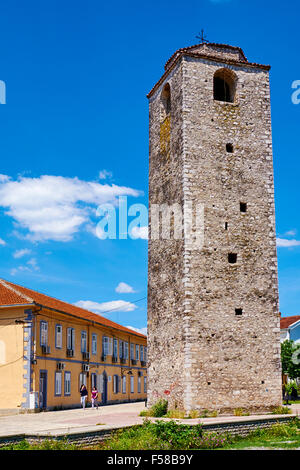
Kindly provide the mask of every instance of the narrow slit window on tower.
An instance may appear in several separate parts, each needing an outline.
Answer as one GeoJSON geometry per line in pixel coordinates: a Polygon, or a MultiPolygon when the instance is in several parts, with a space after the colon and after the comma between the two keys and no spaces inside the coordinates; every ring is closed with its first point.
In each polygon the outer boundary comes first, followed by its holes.
{"type": "Polygon", "coordinates": [[[233,144],[229,143],[226,144],[226,149],[227,153],[233,153],[233,144]]]}
{"type": "Polygon", "coordinates": [[[236,310],[235,308],[235,315],[237,316],[241,316],[243,314],[243,310],[241,308],[237,308],[236,310]]]}
{"type": "Polygon", "coordinates": [[[247,203],[240,202],[240,212],[244,213],[247,212],[247,203]]]}
{"type": "Polygon", "coordinates": [[[235,253],[229,253],[228,256],[228,262],[231,264],[235,264],[237,261],[237,254],[235,253]]]}
{"type": "Polygon", "coordinates": [[[225,230],[228,230],[228,222],[225,222],[225,230]]]}

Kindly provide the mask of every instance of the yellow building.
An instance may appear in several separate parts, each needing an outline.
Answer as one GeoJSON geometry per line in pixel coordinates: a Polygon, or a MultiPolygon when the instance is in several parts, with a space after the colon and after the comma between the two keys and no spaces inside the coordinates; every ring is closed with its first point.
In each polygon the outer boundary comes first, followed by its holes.
{"type": "Polygon", "coordinates": [[[147,378],[147,338],[143,335],[86,310],[0,279],[0,409],[9,409],[32,410],[69,408],[81,406],[79,388],[84,383],[88,390],[88,402],[90,402],[91,388],[95,385],[99,393],[99,404],[105,404],[146,400],[147,378]]]}

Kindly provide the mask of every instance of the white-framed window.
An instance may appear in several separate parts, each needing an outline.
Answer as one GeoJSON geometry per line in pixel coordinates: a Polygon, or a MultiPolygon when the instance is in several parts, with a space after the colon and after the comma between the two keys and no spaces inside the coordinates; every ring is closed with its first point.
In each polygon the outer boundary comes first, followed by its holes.
{"type": "Polygon", "coordinates": [[[138,376],[138,393],[141,393],[141,378],[142,377],[138,376]]]}
{"type": "Polygon", "coordinates": [[[141,344],[140,349],[140,360],[143,361],[144,361],[144,348],[141,344]]]}
{"type": "Polygon", "coordinates": [[[87,385],[87,374],[82,372],[79,375],[79,390],[81,386],[82,385],[88,386],[87,385]]]}
{"type": "Polygon", "coordinates": [[[130,376],[130,392],[133,393],[134,393],[134,376],[130,376]]]}
{"type": "Polygon", "coordinates": [[[84,329],[82,332],[81,330],[81,352],[87,352],[87,333],[84,329]]]}
{"type": "Polygon", "coordinates": [[[62,392],[62,372],[55,371],[55,394],[56,396],[60,396],[62,392]]]}
{"type": "Polygon", "coordinates": [[[126,378],[125,374],[122,378],[122,393],[125,394],[126,392],[126,378]]]}
{"type": "Polygon", "coordinates": [[[65,371],[64,378],[64,395],[71,395],[71,372],[67,371],[65,371]]]}
{"type": "Polygon", "coordinates": [[[135,347],[136,351],[136,358],[134,359],[139,360],[139,345],[136,345],[136,349],[135,347]]]}
{"type": "Polygon", "coordinates": [[[147,393],[147,376],[144,376],[144,393],[147,393]]]}
{"type": "Polygon", "coordinates": [[[130,355],[131,359],[134,359],[135,355],[134,352],[135,350],[134,345],[132,342],[130,345],[130,355]]]}
{"type": "Polygon", "coordinates": [[[92,354],[96,355],[97,353],[97,335],[98,334],[94,333],[92,335],[92,354]]]}
{"type": "Polygon", "coordinates": [[[63,348],[62,347],[62,325],[58,324],[55,327],[55,347],[59,349],[63,348]]]}
{"type": "Polygon", "coordinates": [[[108,336],[103,336],[102,341],[102,351],[105,356],[108,355],[112,355],[113,343],[113,338],[107,337],[108,336]]]}
{"type": "Polygon", "coordinates": [[[144,347],[144,361],[147,362],[147,347],[144,347]]]}
{"type": "Polygon", "coordinates": [[[118,375],[114,375],[113,378],[113,391],[115,394],[119,393],[119,377],[118,375]]]}
{"type": "Polygon", "coordinates": [[[113,355],[116,359],[118,356],[118,340],[119,339],[115,338],[113,340],[113,355]]]}
{"type": "Polygon", "coordinates": [[[48,344],[48,324],[47,322],[42,320],[40,323],[40,345],[43,346],[47,346],[48,344]]]}
{"type": "Polygon", "coordinates": [[[98,391],[101,395],[104,391],[104,378],[103,374],[99,374],[101,375],[98,375],[98,384],[97,389],[98,387],[98,391]]]}
{"type": "Polygon", "coordinates": [[[128,359],[128,342],[124,342],[123,345],[124,343],[124,358],[127,359],[128,359]]]}
{"type": "Polygon", "coordinates": [[[70,327],[68,328],[67,329],[67,349],[74,350],[75,350],[75,329],[70,327]]]}
{"type": "Polygon", "coordinates": [[[119,358],[122,359],[123,357],[123,341],[121,340],[119,340],[119,358]]]}

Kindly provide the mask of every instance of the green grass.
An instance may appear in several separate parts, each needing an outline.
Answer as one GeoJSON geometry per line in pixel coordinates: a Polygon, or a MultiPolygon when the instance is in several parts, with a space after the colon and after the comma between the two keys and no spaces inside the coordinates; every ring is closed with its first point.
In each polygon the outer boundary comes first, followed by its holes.
{"type": "MultiPolygon", "coordinates": [[[[287,423],[281,423],[273,424],[269,429],[257,429],[245,437],[241,436],[233,436],[229,434],[221,434],[204,432],[201,424],[190,426],[185,424],[181,424],[173,420],[167,421],[157,420],[155,423],[146,418],[143,424],[120,430],[114,432],[111,437],[104,442],[95,446],[88,448],[94,450],[198,450],[202,449],[229,450],[237,449],[237,450],[258,448],[271,449],[293,449],[300,448],[300,420],[296,418],[287,423]]],[[[24,441],[4,447],[0,450],[72,450],[79,449],[84,450],[88,447],[79,447],[69,443],[67,439],[58,441],[54,440],[41,441],[39,444],[30,444],[26,441],[24,441]]]]}
{"type": "Polygon", "coordinates": [[[31,444],[27,440],[23,440],[18,443],[11,444],[4,447],[0,447],[0,450],[73,450],[78,449],[74,444],[70,444],[67,440],[56,440],[47,440],[39,442],[41,443],[31,444]]]}

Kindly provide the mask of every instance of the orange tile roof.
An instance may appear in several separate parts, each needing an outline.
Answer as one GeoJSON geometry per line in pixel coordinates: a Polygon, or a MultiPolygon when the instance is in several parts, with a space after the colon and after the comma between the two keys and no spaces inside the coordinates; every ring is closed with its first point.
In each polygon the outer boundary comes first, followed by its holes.
{"type": "Polygon", "coordinates": [[[280,320],[280,327],[281,329],[285,329],[287,328],[294,323],[298,321],[300,321],[300,316],[290,316],[288,317],[282,317],[280,320]]]}
{"type": "Polygon", "coordinates": [[[107,327],[116,329],[126,333],[133,334],[142,338],[146,338],[146,336],[142,334],[116,323],[102,316],[79,307],[62,301],[19,285],[0,279],[0,306],[35,305],[40,306],[77,317],[78,318],[97,323],[107,327]]]}

